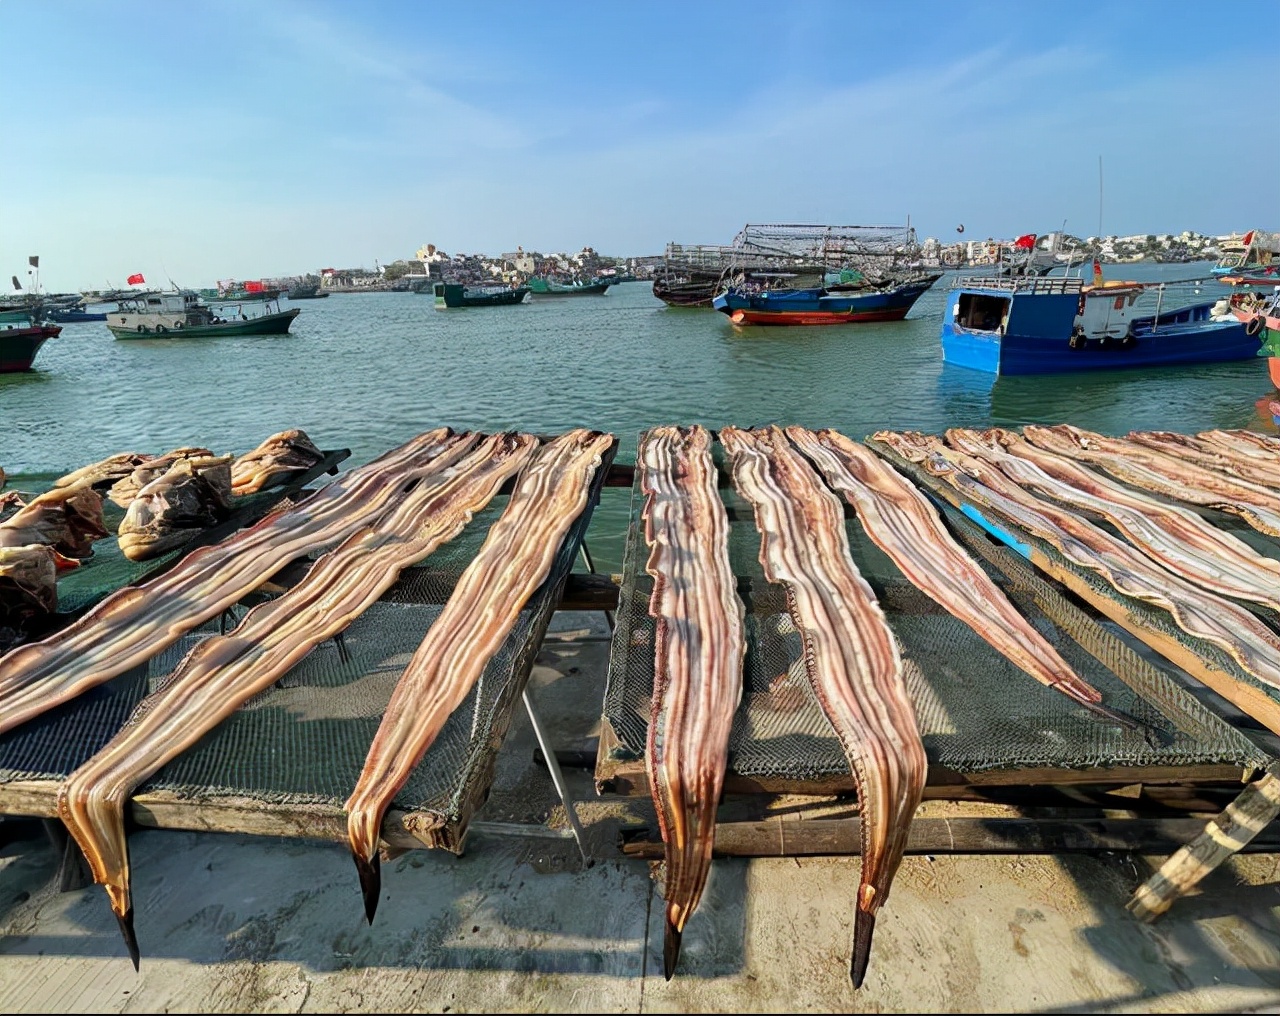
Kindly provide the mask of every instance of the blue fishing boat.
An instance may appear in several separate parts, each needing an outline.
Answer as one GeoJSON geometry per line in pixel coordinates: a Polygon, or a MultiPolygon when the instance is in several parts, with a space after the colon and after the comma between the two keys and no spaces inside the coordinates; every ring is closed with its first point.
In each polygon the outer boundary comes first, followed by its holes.
{"type": "Polygon", "coordinates": [[[1138,299],[1149,286],[1134,282],[1099,282],[1087,286],[1081,278],[997,278],[959,278],[949,292],[942,320],[941,339],[944,362],[1000,375],[1020,375],[1195,364],[1249,359],[1259,355],[1260,336],[1250,334],[1222,303],[1199,303],[1164,311],[1158,303],[1153,314],[1138,299]]]}
{"type": "Polygon", "coordinates": [[[734,324],[793,325],[811,325],[902,320],[922,294],[930,288],[939,276],[934,275],[882,288],[826,286],[797,289],[767,289],[757,292],[731,287],[714,298],[712,306],[728,316],[734,324]]]}

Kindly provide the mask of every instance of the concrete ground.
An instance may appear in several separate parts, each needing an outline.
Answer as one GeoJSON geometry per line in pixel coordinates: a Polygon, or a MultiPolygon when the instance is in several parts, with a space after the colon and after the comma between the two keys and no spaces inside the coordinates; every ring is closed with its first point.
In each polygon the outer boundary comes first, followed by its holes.
{"type": "MultiPolygon", "coordinates": [[[[547,772],[533,762],[534,736],[521,712],[501,753],[493,794],[474,824],[464,856],[417,850],[384,865],[384,897],[372,928],[365,923],[355,873],[346,849],[333,843],[142,829],[130,838],[141,971],[134,973],[101,888],[57,892],[57,860],[37,827],[0,848],[0,1009],[9,1012],[804,1012],[865,1011],[1280,1012],[1280,855],[1236,857],[1153,925],[1138,924],[1123,908],[1130,893],[1163,858],[1122,855],[907,857],[879,919],[866,984],[854,993],[847,976],[857,858],[717,859],[701,905],[686,930],[679,972],[669,984],[663,979],[661,895],[647,862],[623,857],[616,844],[619,827],[653,820],[648,801],[598,799],[588,770],[565,771],[585,822],[593,864],[581,863],[547,772]]],[[[559,614],[530,682],[534,700],[562,746],[597,733],[608,646],[597,617],[559,614]]]]}

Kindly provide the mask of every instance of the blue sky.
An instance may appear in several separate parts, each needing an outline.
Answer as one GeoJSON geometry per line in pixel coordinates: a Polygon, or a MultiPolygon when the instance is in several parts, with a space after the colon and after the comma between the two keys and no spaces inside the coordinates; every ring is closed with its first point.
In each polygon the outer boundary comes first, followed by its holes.
{"type": "Polygon", "coordinates": [[[981,238],[1066,228],[1084,236],[1098,231],[1098,157],[1102,156],[1104,233],[1280,229],[1280,173],[1275,160],[1280,115],[1273,104],[1280,2],[1231,3],[1224,20],[1202,3],[831,3],[809,2],[488,3],[98,2],[0,0],[7,157],[0,161],[0,277],[25,273],[27,254],[40,254],[45,289],[117,286],[134,270],[187,285],[393,260],[430,241],[448,251],[575,250],[587,244],[609,255],[659,253],[666,242],[725,243],[746,222],[916,225],[921,236],[981,238]]]}

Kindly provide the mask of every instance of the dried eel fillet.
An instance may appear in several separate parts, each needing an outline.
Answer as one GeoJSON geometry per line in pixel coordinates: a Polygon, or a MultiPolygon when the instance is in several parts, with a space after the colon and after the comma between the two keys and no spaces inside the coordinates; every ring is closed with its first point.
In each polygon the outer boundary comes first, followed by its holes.
{"type": "Polygon", "coordinates": [[[547,577],[565,534],[586,507],[591,481],[614,440],[612,435],[577,428],[545,444],[522,472],[507,507],[493,525],[399,680],[369,750],[361,776],[346,803],[349,840],[363,891],[367,919],[372,923],[380,888],[378,852],[380,827],[386,810],[451,714],[463,700],[512,629],[529,598],[547,577]]]}
{"type": "Polygon", "coordinates": [[[478,439],[473,435],[454,435],[444,427],[419,436],[362,467],[341,476],[298,503],[281,508],[217,544],[197,549],[151,581],[117,590],[76,621],[42,641],[25,645],[0,658],[0,734],[149,659],[188,631],[225,610],[291,560],[345,538],[393,506],[411,483],[453,463],[478,439]]]}
{"type": "Polygon", "coordinates": [[[1280,459],[1274,455],[1255,459],[1241,456],[1235,448],[1220,447],[1199,437],[1167,431],[1131,431],[1127,436],[1127,440],[1191,463],[1199,467],[1224,474],[1233,478],[1274,488],[1280,486],[1280,459]]]}
{"type": "Polygon", "coordinates": [[[1280,689],[1280,638],[1254,614],[1239,605],[1200,588],[1163,569],[1139,551],[1070,512],[1056,508],[1023,490],[990,464],[944,446],[940,439],[923,435],[880,432],[874,438],[953,487],[970,502],[989,509],[1058,549],[1070,562],[1097,573],[1121,593],[1166,610],[1183,631],[1221,647],[1247,672],[1271,688],[1280,689]]]}
{"type": "Polygon", "coordinates": [[[1280,461],[1280,440],[1268,435],[1242,429],[1230,430],[1215,429],[1199,433],[1197,437],[1210,446],[1239,455],[1250,460],[1270,463],[1280,461]]]}
{"type": "Polygon", "coordinates": [[[1280,537],[1280,495],[1253,484],[1231,479],[1122,439],[1109,438],[1065,424],[1049,427],[1027,425],[1023,429],[1023,436],[1036,446],[1063,456],[1099,466],[1117,479],[1168,498],[1237,514],[1259,531],[1280,537]]]}
{"type": "MultiPolygon", "coordinates": [[[[1102,695],[1074,671],[1054,647],[1020,614],[1003,592],[952,538],[933,507],[916,488],[870,450],[833,430],[812,432],[799,427],[787,427],[787,435],[818,467],[831,487],[852,503],[867,534],[912,583],[975,631],[1005,657],[1041,683],[1096,711],[1102,695]]],[[[1115,715],[1104,709],[1099,712],[1113,719],[1115,715]]]]}
{"type": "Polygon", "coordinates": [[[1166,569],[1213,592],[1259,603],[1280,612],[1280,562],[1261,554],[1235,536],[1216,527],[1188,509],[1159,502],[1127,488],[1071,460],[1037,448],[1011,431],[996,429],[985,432],[948,430],[946,440],[962,452],[991,461],[1018,484],[1066,505],[1104,516],[1133,543],[1166,569]]]}
{"type": "Polygon", "coordinates": [[[872,591],[851,560],[842,505],[776,426],[753,432],[731,427],[719,431],[720,441],[731,457],[734,482],[741,494],[753,504],[761,540],[760,561],[768,580],[785,585],[791,615],[804,643],[807,676],[850,761],[861,805],[862,864],[850,972],[855,988],[861,984],[867,968],[876,913],[885,900],[904,851],[910,823],[922,795],[927,772],[926,757],[905,683],[897,645],[872,591]]]}
{"type": "Polygon", "coordinates": [[[727,764],[729,735],[742,693],[742,672],[745,647],[744,616],[729,558],[727,513],[717,490],[717,470],[711,456],[711,436],[705,428],[654,427],[642,439],[637,455],[641,486],[646,496],[643,514],[649,554],[646,571],[655,579],[648,612],[656,619],[655,678],[646,754],[650,788],[664,844],[666,862],[664,972],[669,981],[677,965],[682,933],[704,890],[711,863],[716,817],[727,764]]]}
{"type": "Polygon", "coordinates": [[[58,813],[87,857],[96,882],[105,886],[136,968],[139,952],[134,934],[124,810],[133,790],[170,760],[183,753],[252,697],[271,685],[320,643],[344,630],[394,583],[401,572],[456,536],[532,454],[538,440],[530,435],[502,434],[487,438],[454,465],[425,478],[393,509],[318,559],[299,583],[277,598],[252,609],[229,635],[208,637],[192,650],[158,690],[138,704],[131,719],[110,742],[63,781],[58,798],[58,813]]]}

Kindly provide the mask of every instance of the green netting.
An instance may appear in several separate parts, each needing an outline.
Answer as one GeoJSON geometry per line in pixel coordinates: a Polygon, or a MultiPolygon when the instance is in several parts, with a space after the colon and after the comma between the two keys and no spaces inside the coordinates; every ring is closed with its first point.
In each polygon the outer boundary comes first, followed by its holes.
{"type": "MultiPolygon", "coordinates": [[[[270,688],[248,702],[189,751],[161,770],[138,791],[167,790],[188,798],[243,797],[270,803],[316,802],[340,808],[352,790],[395,683],[509,498],[500,495],[455,539],[410,570],[337,639],[318,646],[270,688]]],[[[517,623],[463,704],[455,711],[394,802],[397,809],[436,812],[456,840],[487,790],[497,752],[566,579],[573,567],[612,454],[596,474],[587,507],[566,534],[547,578],[520,613],[517,623]]],[[[162,682],[192,646],[221,628],[217,620],[188,635],[143,666],[0,738],[0,782],[63,778],[111,738],[141,698],[162,682]]]]}
{"type": "MultiPolygon", "coordinates": [[[[1021,612],[1102,695],[1106,705],[1140,721],[1138,730],[1110,723],[1035,681],[909,582],[850,516],[846,524],[854,563],[874,589],[903,655],[908,685],[930,764],[963,773],[1009,768],[1222,764],[1258,766],[1268,757],[1188,693],[1179,684],[1082,611],[1010,552],[996,547],[969,521],[949,510],[945,520],[1021,612]]],[[[730,514],[730,555],[748,617],[743,699],[736,716],[729,747],[729,772],[739,777],[803,782],[848,774],[847,761],[810,688],[802,666],[800,639],[787,612],[784,589],[765,580],[758,560],[759,538],[751,508],[722,477],[721,493],[730,514]]],[[[605,702],[605,715],[618,738],[620,755],[641,758],[645,747],[654,675],[654,622],[647,612],[653,582],[644,569],[648,554],[639,517],[644,501],[637,476],[605,702]]]]}

